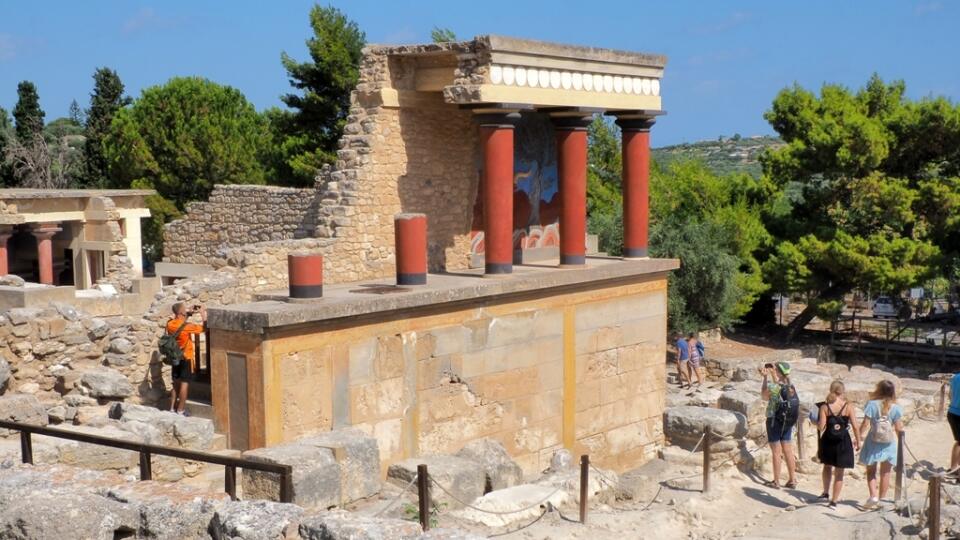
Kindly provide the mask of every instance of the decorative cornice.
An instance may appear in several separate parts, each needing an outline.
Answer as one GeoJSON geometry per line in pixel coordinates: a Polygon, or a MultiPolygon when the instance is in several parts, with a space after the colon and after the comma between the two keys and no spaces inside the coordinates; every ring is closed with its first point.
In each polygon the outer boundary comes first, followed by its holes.
{"type": "Polygon", "coordinates": [[[656,78],[633,77],[626,75],[614,75],[591,72],[540,69],[536,67],[494,64],[489,67],[489,82],[495,85],[592,92],[601,93],[660,96],[660,80],[656,78]]]}

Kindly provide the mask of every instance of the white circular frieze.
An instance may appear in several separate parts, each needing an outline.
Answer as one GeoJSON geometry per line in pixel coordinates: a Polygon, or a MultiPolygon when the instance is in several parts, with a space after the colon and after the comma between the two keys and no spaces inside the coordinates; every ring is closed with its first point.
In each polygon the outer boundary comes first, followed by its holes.
{"type": "Polygon", "coordinates": [[[549,71],[545,70],[538,70],[538,80],[540,88],[548,88],[550,84],[550,76],[549,71]]]}
{"type": "Polygon", "coordinates": [[[642,80],[642,93],[645,95],[649,95],[651,92],[651,80],[646,78],[642,80]]]}
{"type": "Polygon", "coordinates": [[[633,93],[633,79],[629,77],[624,77],[622,82],[623,88],[624,93],[631,94],[633,93]]]}
{"type": "Polygon", "coordinates": [[[623,93],[623,78],[619,76],[615,76],[613,79],[613,88],[616,93],[623,93]]]}
{"type": "Polygon", "coordinates": [[[658,79],[654,79],[651,83],[651,89],[654,96],[659,96],[660,94],[660,82],[658,79]]]}
{"type": "Polygon", "coordinates": [[[515,78],[517,86],[525,86],[527,83],[527,72],[526,68],[520,67],[515,68],[515,78]]]}
{"type": "Polygon", "coordinates": [[[571,82],[573,89],[579,91],[583,89],[583,84],[584,82],[582,73],[576,72],[571,75],[571,82]]]}
{"type": "Polygon", "coordinates": [[[603,76],[599,74],[595,74],[591,77],[593,78],[593,83],[594,91],[598,92],[602,92],[604,88],[603,76]]]}
{"type": "Polygon", "coordinates": [[[589,91],[593,91],[593,79],[592,75],[588,73],[584,73],[582,76],[583,80],[583,84],[584,90],[589,91]]]}
{"type": "Polygon", "coordinates": [[[565,71],[561,73],[561,87],[566,90],[569,90],[572,86],[572,77],[570,72],[565,71]]]}
{"type": "Polygon", "coordinates": [[[561,86],[561,75],[559,71],[550,71],[550,87],[554,89],[559,89],[561,86]]]}
{"type": "Polygon", "coordinates": [[[613,77],[609,75],[604,75],[602,80],[603,88],[604,92],[613,92],[613,77]]]}
{"type": "Polygon", "coordinates": [[[634,94],[638,95],[642,94],[642,80],[639,78],[632,78],[633,92],[634,94]]]}
{"type": "Polygon", "coordinates": [[[493,65],[490,70],[490,76],[492,84],[501,84],[503,81],[503,72],[502,67],[498,65],[493,65]]]}
{"type": "Polygon", "coordinates": [[[515,71],[514,67],[510,66],[505,66],[503,69],[503,78],[504,84],[509,85],[513,85],[515,81],[515,71]]]}

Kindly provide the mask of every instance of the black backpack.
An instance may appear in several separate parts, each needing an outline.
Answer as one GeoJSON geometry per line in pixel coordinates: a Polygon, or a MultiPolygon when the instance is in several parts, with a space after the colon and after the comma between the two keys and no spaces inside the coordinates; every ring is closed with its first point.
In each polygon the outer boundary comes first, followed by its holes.
{"type": "Polygon", "coordinates": [[[158,340],[158,348],[164,362],[170,366],[175,367],[185,360],[184,354],[177,341],[179,335],[187,324],[185,320],[173,334],[166,333],[158,340]]]}
{"type": "Polygon", "coordinates": [[[792,384],[781,385],[780,392],[780,401],[777,412],[777,416],[782,425],[789,425],[794,424],[798,420],[800,407],[800,400],[795,388],[792,384]]]}
{"type": "Polygon", "coordinates": [[[828,414],[826,420],[825,430],[822,436],[825,442],[834,442],[843,440],[844,436],[847,432],[848,423],[848,419],[842,414],[847,405],[846,402],[837,415],[834,415],[828,404],[827,409],[828,414]]]}

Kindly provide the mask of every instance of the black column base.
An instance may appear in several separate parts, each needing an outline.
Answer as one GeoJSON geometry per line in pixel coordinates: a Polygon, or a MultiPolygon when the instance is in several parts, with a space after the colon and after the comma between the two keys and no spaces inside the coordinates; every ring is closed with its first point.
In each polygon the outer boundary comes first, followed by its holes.
{"type": "Polygon", "coordinates": [[[624,248],[623,257],[628,258],[645,258],[649,257],[647,248],[624,248]]]}
{"type": "Polygon", "coordinates": [[[323,285],[293,285],[292,283],[289,287],[289,296],[292,298],[319,298],[323,296],[323,285]]]}
{"type": "Polygon", "coordinates": [[[560,265],[586,265],[586,256],[578,254],[560,254],[560,265]]]}
{"type": "Polygon", "coordinates": [[[513,263],[494,263],[485,263],[485,274],[512,274],[513,263]]]}
{"type": "Polygon", "coordinates": [[[398,273],[396,277],[397,285],[423,285],[427,283],[427,273],[398,273]]]}

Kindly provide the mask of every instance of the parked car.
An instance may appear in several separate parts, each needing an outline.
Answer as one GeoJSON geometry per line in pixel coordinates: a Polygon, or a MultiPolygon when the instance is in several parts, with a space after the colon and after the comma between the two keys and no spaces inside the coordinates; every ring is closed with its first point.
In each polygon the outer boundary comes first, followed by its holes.
{"type": "Polygon", "coordinates": [[[872,307],[873,317],[878,318],[897,318],[902,304],[892,297],[888,296],[879,296],[874,301],[872,307]]]}

